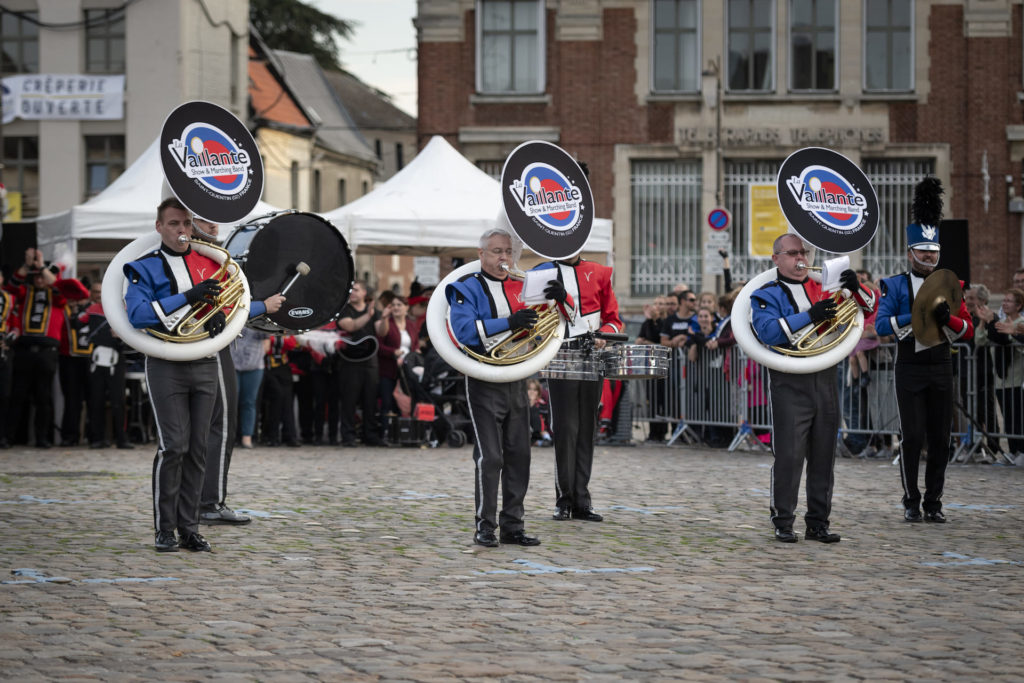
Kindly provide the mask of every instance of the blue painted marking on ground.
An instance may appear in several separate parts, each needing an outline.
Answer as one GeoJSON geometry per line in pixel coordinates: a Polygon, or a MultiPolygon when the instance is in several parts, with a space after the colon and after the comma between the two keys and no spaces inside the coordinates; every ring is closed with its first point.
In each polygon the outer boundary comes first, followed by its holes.
{"type": "Polygon", "coordinates": [[[945,503],[942,504],[945,509],[961,509],[985,511],[1002,510],[1007,510],[1015,508],[1015,505],[999,505],[977,504],[945,503]]]}
{"type": "Polygon", "coordinates": [[[630,573],[655,572],[653,567],[602,568],[595,568],[585,569],[570,567],[560,567],[543,564],[529,560],[517,559],[512,562],[526,567],[526,569],[518,570],[493,570],[476,572],[474,573],[487,575],[500,574],[560,574],[564,573],[575,574],[616,573],[630,573]]]}
{"type": "Polygon", "coordinates": [[[450,498],[450,494],[438,493],[433,494],[429,493],[422,493],[411,490],[405,490],[402,495],[392,496],[381,496],[376,498],[379,500],[416,500],[439,499],[450,498]]]}
{"type": "Polygon", "coordinates": [[[39,498],[31,495],[22,495],[16,500],[6,500],[0,501],[0,505],[31,504],[67,504],[71,505],[80,504],[86,504],[95,505],[100,503],[113,505],[114,501],[76,500],[67,501],[69,500],[39,498]]]}
{"type": "Polygon", "coordinates": [[[0,581],[0,584],[21,584],[52,583],[56,582],[63,583],[135,583],[169,581],[179,581],[180,579],[173,577],[127,577],[83,579],[75,581],[67,577],[55,576],[48,576],[40,570],[29,568],[19,568],[11,571],[12,575],[20,577],[26,577],[25,580],[8,580],[0,581]]]}
{"type": "Polygon", "coordinates": [[[946,551],[941,556],[949,559],[949,561],[943,561],[923,562],[919,563],[924,566],[938,567],[959,566],[987,566],[1007,564],[1012,565],[1019,565],[1024,564],[1019,561],[1015,561],[1000,559],[991,559],[976,557],[972,557],[958,553],[950,552],[946,551]]]}
{"type": "Polygon", "coordinates": [[[298,512],[291,510],[273,510],[268,512],[266,511],[256,510],[245,508],[235,508],[236,512],[259,518],[269,518],[275,515],[287,514],[298,515],[298,512]]]}
{"type": "Polygon", "coordinates": [[[660,511],[671,510],[681,510],[685,508],[677,506],[660,506],[644,508],[637,508],[620,505],[613,505],[606,508],[609,510],[635,512],[647,515],[655,514],[660,511]]]}

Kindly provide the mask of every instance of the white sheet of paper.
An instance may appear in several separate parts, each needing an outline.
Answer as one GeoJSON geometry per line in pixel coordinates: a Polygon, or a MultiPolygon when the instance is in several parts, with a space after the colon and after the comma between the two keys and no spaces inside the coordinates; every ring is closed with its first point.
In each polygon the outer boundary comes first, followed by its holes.
{"type": "Polygon", "coordinates": [[[551,279],[557,279],[557,275],[553,269],[546,269],[542,270],[533,270],[527,271],[522,294],[524,305],[533,305],[545,303],[548,300],[544,293],[544,290],[551,279]]]}
{"type": "Polygon", "coordinates": [[[822,290],[833,292],[841,288],[840,279],[840,274],[849,268],[849,259],[848,255],[843,255],[838,257],[824,262],[822,269],[822,290]]]}

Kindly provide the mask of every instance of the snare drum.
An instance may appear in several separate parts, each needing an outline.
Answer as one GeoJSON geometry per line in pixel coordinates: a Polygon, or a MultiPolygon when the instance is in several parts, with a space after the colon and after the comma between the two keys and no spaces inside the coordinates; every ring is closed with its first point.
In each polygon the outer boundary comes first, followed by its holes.
{"type": "Polygon", "coordinates": [[[593,381],[601,379],[601,361],[597,355],[587,354],[578,349],[560,349],[548,365],[538,375],[543,379],[593,381]]]}
{"type": "Polygon", "coordinates": [[[668,347],[660,345],[649,345],[632,344],[609,347],[602,352],[601,356],[604,378],[614,380],[631,380],[664,378],[668,374],[671,351],[668,347]]]}
{"type": "Polygon", "coordinates": [[[258,218],[235,229],[227,239],[224,246],[239,265],[248,279],[253,301],[261,301],[281,291],[295,277],[297,264],[302,261],[310,268],[307,275],[298,277],[285,294],[286,300],[277,313],[260,316],[249,321],[249,326],[271,333],[300,332],[318,328],[338,317],[347,300],[352,285],[354,269],[351,253],[342,233],[325,219],[313,214],[287,211],[258,218]]]}

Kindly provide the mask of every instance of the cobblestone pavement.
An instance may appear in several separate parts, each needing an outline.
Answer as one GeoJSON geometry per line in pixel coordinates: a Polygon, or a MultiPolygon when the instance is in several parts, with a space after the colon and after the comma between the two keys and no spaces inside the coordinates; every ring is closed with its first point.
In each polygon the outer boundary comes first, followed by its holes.
{"type": "Polygon", "coordinates": [[[951,465],[945,498],[948,525],[908,524],[901,520],[899,472],[888,461],[838,460],[832,526],[843,542],[780,544],[771,539],[767,514],[769,455],[661,447],[599,448],[591,490],[605,523],[553,522],[553,451],[535,448],[526,523],[544,542],[537,548],[471,546],[473,508],[471,448],[454,450],[316,448],[236,451],[229,503],[257,517],[249,527],[203,527],[215,552],[159,554],[152,549],[150,489],[151,449],[97,451],[74,449],[0,451],[0,677],[19,680],[600,680],[821,680],[826,679],[1021,680],[1024,645],[1024,468],[983,465],[951,465]]]}

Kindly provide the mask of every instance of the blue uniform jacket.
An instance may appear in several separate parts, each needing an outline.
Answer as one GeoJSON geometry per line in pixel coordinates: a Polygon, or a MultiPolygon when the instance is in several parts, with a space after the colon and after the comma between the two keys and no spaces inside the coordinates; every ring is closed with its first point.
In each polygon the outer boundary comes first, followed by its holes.
{"type": "Polygon", "coordinates": [[[773,346],[788,344],[794,333],[811,324],[810,314],[805,311],[799,311],[783,285],[777,281],[773,281],[756,290],[751,296],[752,327],[759,340],[766,345],[773,346]]]}
{"type": "Polygon", "coordinates": [[[524,307],[520,300],[522,283],[511,278],[498,280],[480,272],[466,275],[447,287],[445,294],[450,306],[450,323],[452,331],[460,344],[478,350],[484,348],[487,342],[510,331],[508,315],[524,307]]]}
{"type": "MultiPolygon", "coordinates": [[[[189,310],[184,292],[212,275],[218,264],[190,249],[184,254],[172,254],[161,248],[125,265],[123,271],[129,283],[125,296],[128,319],[135,328],[162,326],[170,332],[189,310]],[[207,270],[212,262],[214,270],[207,270]]],[[[264,314],[266,309],[262,300],[250,304],[249,318],[264,314]]]]}

